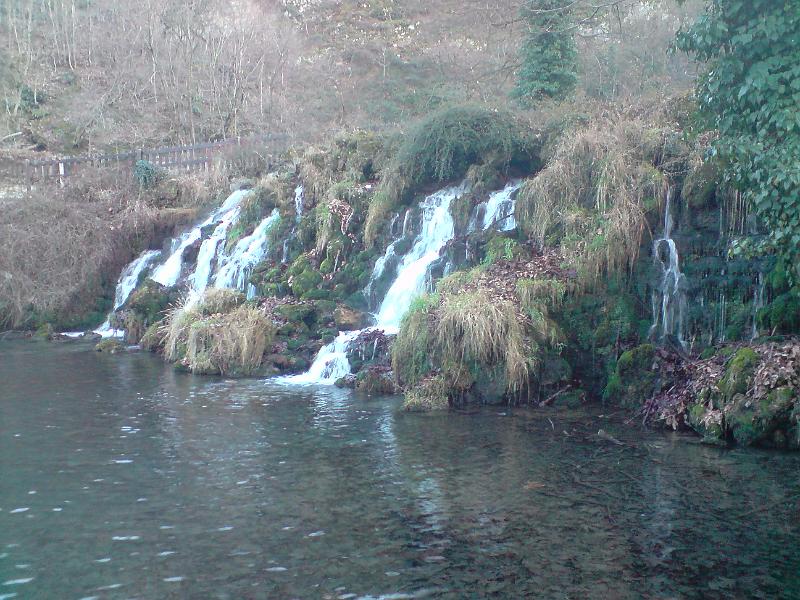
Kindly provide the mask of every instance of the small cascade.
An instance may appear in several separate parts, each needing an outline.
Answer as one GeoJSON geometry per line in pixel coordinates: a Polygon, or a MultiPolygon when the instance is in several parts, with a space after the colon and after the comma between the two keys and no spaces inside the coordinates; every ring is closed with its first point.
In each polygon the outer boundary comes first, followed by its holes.
{"type": "MultiPolygon", "coordinates": [[[[335,341],[321,348],[308,372],[299,375],[277,378],[278,382],[294,384],[332,384],[338,379],[350,373],[350,366],[347,357],[347,349],[351,342],[363,333],[378,329],[390,334],[396,333],[403,317],[416,297],[425,292],[430,267],[440,256],[441,249],[454,237],[454,226],[450,209],[450,203],[468,190],[464,182],[461,186],[445,188],[425,198],[420,204],[422,215],[422,225],[420,231],[408,253],[404,255],[398,267],[397,274],[376,315],[376,325],[362,330],[340,333],[335,341]]],[[[381,274],[387,259],[394,251],[393,244],[387,249],[382,265],[376,264],[372,279],[381,274]]],[[[404,220],[403,235],[408,231],[409,210],[404,220]]]]}
{"type": "Polygon", "coordinates": [[[687,307],[686,286],[686,280],[680,269],[679,256],[675,242],[672,238],[673,220],[671,209],[672,187],[667,189],[665,205],[664,230],[661,238],[654,241],[653,252],[655,265],[659,273],[652,295],[653,323],[651,327],[651,336],[662,338],[674,335],[681,344],[686,345],[684,340],[687,307]]]}
{"type": "Polygon", "coordinates": [[[423,221],[421,230],[411,249],[403,258],[398,268],[397,276],[387,292],[376,316],[377,326],[389,333],[396,332],[403,317],[414,299],[425,291],[426,279],[429,268],[440,256],[441,249],[454,237],[454,225],[450,209],[451,202],[468,191],[465,183],[460,186],[445,188],[425,198],[420,205],[423,221]]]}
{"type": "Polygon", "coordinates": [[[103,324],[94,331],[104,337],[115,337],[123,335],[123,332],[112,328],[110,324],[111,314],[123,306],[137,285],[141,275],[149,269],[160,255],[160,251],[147,250],[125,267],[118,280],[115,292],[115,299],[112,311],[103,324]]]}
{"type": "Polygon", "coordinates": [[[514,215],[516,198],[516,194],[522,185],[522,180],[513,180],[506,185],[504,189],[491,193],[486,203],[482,221],[482,229],[485,230],[494,225],[498,231],[510,231],[517,228],[517,224],[514,215]]]}
{"type": "Polygon", "coordinates": [[[332,385],[339,379],[350,373],[350,365],[347,356],[347,349],[351,342],[366,330],[355,330],[357,331],[340,332],[335,340],[320,349],[313,363],[307,372],[298,375],[275,378],[273,381],[280,383],[301,384],[311,384],[332,385]]]}
{"type": "Polygon", "coordinates": [[[302,183],[295,188],[294,196],[295,208],[295,221],[298,222],[301,220],[303,211],[304,203],[304,188],[302,183]]]}
{"type": "Polygon", "coordinates": [[[754,288],[752,319],[751,341],[752,341],[759,337],[758,322],[758,313],[765,305],[764,297],[765,295],[766,284],[763,272],[759,270],[758,277],[758,283],[754,288]]]}
{"type": "MultiPolygon", "coordinates": [[[[212,213],[209,217],[181,236],[173,241],[170,255],[165,262],[156,268],[150,278],[167,287],[175,286],[180,278],[183,265],[183,255],[186,250],[202,238],[204,228],[219,222],[230,223],[238,213],[240,204],[245,197],[250,194],[250,190],[239,190],[231,194],[222,205],[212,213]]],[[[193,283],[203,278],[202,273],[199,278],[193,276],[193,283]]],[[[210,255],[210,247],[206,244],[206,255],[210,255]]],[[[213,232],[216,233],[220,226],[218,225],[213,232]]],[[[200,257],[198,253],[198,264],[200,264],[200,257]]],[[[207,283],[208,273],[205,277],[207,283]]],[[[203,249],[201,245],[201,254],[203,249]]]]}
{"type": "Polygon", "coordinates": [[[493,226],[500,232],[516,230],[517,224],[514,216],[517,193],[523,184],[523,180],[512,180],[501,190],[491,193],[487,200],[476,205],[471,214],[466,233],[473,233],[479,230],[486,230],[493,226]]]}
{"type": "Polygon", "coordinates": [[[247,292],[248,298],[252,298],[257,290],[248,281],[253,268],[263,257],[268,247],[268,234],[273,225],[281,218],[277,207],[270,215],[261,221],[252,234],[239,240],[229,255],[223,255],[219,257],[216,276],[214,278],[214,288],[232,288],[247,292]]]}

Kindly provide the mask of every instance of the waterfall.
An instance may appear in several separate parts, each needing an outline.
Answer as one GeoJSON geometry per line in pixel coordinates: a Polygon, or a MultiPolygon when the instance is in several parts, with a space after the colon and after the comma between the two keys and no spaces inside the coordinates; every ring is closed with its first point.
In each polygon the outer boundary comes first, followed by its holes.
{"type": "Polygon", "coordinates": [[[419,204],[422,211],[422,228],[411,249],[401,260],[396,277],[386,294],[376,316],[377,326],[389,333],[396,332],[413,299],[425,292],[426,276],[430,267],[440,256],[441,249],[454,237],[454,226],[450,208],[451,202],[465,193],[467,188],[465,183],[460,186],[446,188],[427,197],[419,204]]]}
{"type": "Polygon", "coordinates": [[[118,280],[115,292],[115,301],[111,312],[101,326],[94,331],[104,337],[119,337],[123,335],[123,332],[112,328],[110,324],[111,314],[123,306],[135,288],[139,281],[141,274],[150,268],[157,257],[161,255],[160,251],[148,250],[139,255],[135,260],[128,264],[122,272],[118,280]]]}
{"type": "MultiPolygon", "coordinates": [[[[320,349],[309,371],[300,375],[276,378],[278,382],[297,384],[332,384],[338,379],[350,373],[350,366],[346,355],[348,345],[362,333],[378,329],[388,333],[396,333],[403,317],[416,297],[425,292],[427,276],[430,267],[440,256],[441,249],[454,237],[453,219],[449,209],[452,201],[467,192],[466,182],[459,186],[445,188],[425,198],[420,204],[422,215],[422,226],[410,250],[403,257],[398,267],[397,274],[376,315],[376,325],[362,330],[340,333],[334,341],[320,349]]],[[[382,264],[373,271],[373,279],[381,274],[387,258],[393,250],[394,241],[387,250],[382,264]]],[[[406,216],[403,228],[403,235],[407,229],[409,211],[406,216]]]]}
{"type": "Polygon", "coordinates": [[[758,312],[765,306],[764,299],[766,285],[763,272],[759,270],[758,277],[758,283],[754,288],[753,308],[752,317],[752,322],[751,341],[755,340],[759,335],[758,326],[758,312]]]}
{"type": "Polygon", "coordinates": [[[651,329],[651,336],[659,334],[661,338],[674,335],[682,345],[685,345],[684,335],[685,331],[687,300],[686,295],[686,279],[680,270],[679,256],[675,242],[672,238],[673,220],[671,212],[671,205],[672,187],[666,191],[664,226],[662,237],[654,241],[653,251],[655,265],[659,273],[652,294],[653,322],[651,329]]]}
{"type": "MultiPolygon", "coordinates": [[[[165,262],[155,269],[150,278],[167,287],[175,286],[179,281],[183,265],[183,255],[185,250],[202,238],[203,229],[215,223],[220,222],[229,224],[238,214],[240,204],[245,197],[250,194],[251,190],[239,190],[231,194],[221,206],[217,209],[206,219],[178,238],[174,240],[171,246],[172,252],[165,262]]],[[[206,245],[206,255],[210,254],[211,249],[204,240],[202,245],[206,245]]],[[[200,278],[192,277],[195,282],[202,278],[202,273],[200,278]]],[[[216,226],[213,238],[220,226],[216,226]]],[[[200,255],[198,255],[198,265],[200,262],[200,255]]]]}
{"type": "Polygon", "coordinates": [[[214,279],[214,288],[233,288],[246,291],[249,299],[254,296],[256,290],[248,281],[253,268],[263,257],[268,245],[268,234],[270,230],[280,219],[279,211],[276,207],[271,214],[260,222],[252,234],[239,240],[229,255],[224,254],[219,257],[216,275],[214,279]]]}
{"type": "Polygon", "coordinates": [[[494,225],[497,230],[503,232],[516,229],[517,225],[514,215],[517,192],[523,184],[523,180],[511,180],[503,189],[491,193],[487,200],[480,203],[473,209],[466,233],[473,233],[478,231],[479,225],[481,230],[486,230],[494,225]]]}
{"type": "Polygon", "coordinates": [[[301,219],[303,210],[304,202],[304,188],[302,183],[295,188],[294,196],[295,204],[295,219],[298,223],[301,219]]]}

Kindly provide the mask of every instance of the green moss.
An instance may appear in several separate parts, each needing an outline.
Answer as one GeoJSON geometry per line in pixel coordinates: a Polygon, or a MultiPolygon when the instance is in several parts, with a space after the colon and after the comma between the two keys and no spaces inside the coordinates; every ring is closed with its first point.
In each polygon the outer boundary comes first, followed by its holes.
{"type": "Polygon", "coordinates": [[[739,349],[729,361],[726,366],[725,374],[717,386],[726,400],[731,401],[736,394],[743,394],[747,392],[752,376],[759,361],[759,357],[757,353],[750,348],[745,347],[739,349]]]}
{"type": "Polygon", "coordinates": [[[106,338],[96,344],[95,349],[98,352],[102,352],[111,354],[115,354],[121,352],[125,350],[125,345],[116,338],[106,338]]]}
{"type": "Polygon", "coordinates": [[[438,376],[420,383],[406,392],[403,407],[404,410],[412,412],[425,412],[445,410],[449,408],[449,398],[448,400],[449,386],[442,376],[438,376]]]}
{"type": "Polygon", "coordinates": [[[291,277],[289,281],[289,285],[293,295],[299,298],[301,298],[311,294],[312,290],[321,291],[317,289],[323,280],[322,275],[317,271],[309,267],[297,275],[291,277]]]}
{"type": "Polygon", "coordinates": [[[317,321],[317,311],[313,304],[307,303],[301,304],[283,304],[278,306],[273,310],[276,314],[285,319],[290,323],[302,323],[310,327],[314,326],[317,321]]]}
{"type": "Polygon", "coordinates": [[[426,374],[431,370],[431,350],[429,341],[430,329],[429,319],[432,312],[439,303],[439,295],[424,295],[414,300],[402,320],[400,330],[392,347],[392,359],[395,376],[403,386],[413,386],[426,374]]]}
{"type": "Polygon", "coordinates": [[[655,354],[655,348],[650,344],[644,344],[622,353],[617,361],[615,370],[611,375],[602,395],[604,400],[629,408],[639,407],[653,392],[656,379],[656,375],[651,369],[655,354]]]}
{"type": "Polygon", "coordinates": [[[686,419],[688,424],[698,433],[702,436],[705,443],[716,444],[724,443],[724,431],[721,424],[708,420],[704,422],[707,412],[706,406],[702,403],[697,403],[690,406],[687,412],[686,419]]]}
{"type": "Polygon", "coordinates": [[[493,264],[499,260],[512,260],[518,258],[522,253],[522,248],[518,242],[511,238],[500,235],[494,235],[483,248],[484,256],[481,263],[486,266],[493,264]]]}

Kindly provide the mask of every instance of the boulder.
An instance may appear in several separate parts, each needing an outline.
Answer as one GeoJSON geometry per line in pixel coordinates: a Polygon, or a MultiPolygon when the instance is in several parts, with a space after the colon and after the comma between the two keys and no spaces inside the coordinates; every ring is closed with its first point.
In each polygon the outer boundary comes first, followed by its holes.
{"type": "Polygon", "coordinates": [[[365,314],[361,312],[342,305],[339,305],[334,312],[334,320],[337,328],[341,331],[350,331],[363,328],[366,320],[365,314]]]}

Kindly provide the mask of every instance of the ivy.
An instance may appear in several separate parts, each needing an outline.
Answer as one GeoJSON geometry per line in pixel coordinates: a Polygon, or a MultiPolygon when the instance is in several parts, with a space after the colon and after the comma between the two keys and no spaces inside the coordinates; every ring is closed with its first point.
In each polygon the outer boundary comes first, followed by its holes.
{"type": "Polygon", "coordinates": [[[795,0],[711,0],[704,14],[689,28],[678,32],[677,47],[708,66],[699,79],[696,91],[701,112],[709,127],[717,130],[718,136],[711,151],[722,160],[726,180],[745,196],[768,231],[768,238],[763,246],[794,266],[795,278],[800,275],[800,4],[795,0]]]}

